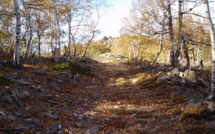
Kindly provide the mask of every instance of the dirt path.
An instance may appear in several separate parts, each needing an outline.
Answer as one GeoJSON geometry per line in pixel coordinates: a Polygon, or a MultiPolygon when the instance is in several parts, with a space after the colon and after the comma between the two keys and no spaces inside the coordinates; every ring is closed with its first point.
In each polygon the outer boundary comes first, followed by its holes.
{"type": "MultiPolygon", "coordinates": [[[[187,101],[186,95],[178,100],[171,96],[174,92],[179,92],[167,83],[155,81],[160,74],[157,72],[153,73],[149,71],[147,72],[124,64],[102,63],[98,63],[95,67],[92,72],[95,76],[76,75],[71,81],[69,81],[63,79],[69,77],[67,72],[60,72],[46,71],[47,75],[46,77],[38,75],[28,74],[32,68],[26,68],[13,74],[21,74],[23,80],[29,82],[31,79],[31,83],[23,86],[15,85],[11,89],[16,88],[27,91],[32,95],[26,99],[21,99],[22,106],[14,106],[12,109],[13,113],[7,112],[9,115],[14,113],[14,111],[20,111],[21,115],[15,115],[12,119],[1,122],[0,128],[8,129],[10,133],[27,133],[68,134],[91,134],[95,133],[104,134],[176,134],[192,133],[194,134],[213,133],[201,127],[207,123],[203,120],[199,121],[193,119],[181,120],[180,116],[187,101]],[[58,82],[57,84],[64,89],[61,91],[50,89],[39,89],[39,88],[32,90],[32,86],[39,84],[45,86],[56,83],[56,77],[58,82]],[[9,129],[14,126],[17,128],[21,128],[18,126],[24,126],[19,130],[9,129]]],[[[1,107],[1,111],[6,111],[6,107],[1,107]]],[[[4,118],[2,113],[0,117],[4,118]]],[[[182,92],[179,93],[183,96],[182,92]]]]}

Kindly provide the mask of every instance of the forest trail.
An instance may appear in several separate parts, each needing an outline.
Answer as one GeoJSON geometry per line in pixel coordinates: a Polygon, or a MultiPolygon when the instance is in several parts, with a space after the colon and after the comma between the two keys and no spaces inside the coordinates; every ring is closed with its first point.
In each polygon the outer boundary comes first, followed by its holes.
{"type": "MultiPolygon", "coordinates": [[[[0,119],[0,132],[9,133],[36,133],[59,134],[91,134],[95,133],[116,134],[164,134],[205,133],[212,133],[211,131],[201,127],[207,124],[204,120],[200,121],[192,119],[186,120],[181,120],[180,116],[188,100],[187,96],[180,91],[180,98],[174,97],[174,93],[178,93],[178,91],[165,82],[157,81],[157,79],[160,75],[159,72],[154,72],[138,69],[137,67],[125,64],[103,63],[95,63],[92,70],[93,76],[83,75],[77,75],[71,76],[65,71],[62,72],[52,71],[40,66],[27,66],[19,70],[15,70],[10,68],[6,68],[2,69],[12,77],[21,79],[10,87],[2,86],[2,92],[6,90],[18,90],[23,93],[18,98],[21,104],[17,106],[16,102],[10,102],[10,107],[6,100],[4,105],[0,103],[0,119]],[[4,113],[7,113],[7,118],[4,117],[4,113]],[[27,92],[31,95],[23,94],[27,92]],[[49,84],[52,87],[48,88],[49,84]]],[[[1,94],[2,98],[6,98],[4,94],[1,94]]]]}

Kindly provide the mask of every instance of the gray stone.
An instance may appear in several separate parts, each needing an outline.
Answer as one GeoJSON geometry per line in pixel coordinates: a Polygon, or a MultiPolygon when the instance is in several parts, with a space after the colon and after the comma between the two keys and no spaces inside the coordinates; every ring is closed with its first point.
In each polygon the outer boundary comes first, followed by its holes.
{"type": "Polygon", "coordinates": [[[40,84],[37,88],[38,91],[45,92],[46,91],[40,84]]]}
{"type": "Polygon", "coordinates": [[[86,88],[90,88],[93,89],[97,88],[101,88],[101,86],[96,86],[90,85],[92,86],[86,86],[86,88]]]}
{"type": "Polygon", "coordinates": [[[47,100],[47,103],[53,104],[57,104],[57,102],[52,100],[47,100]]]}
{"type": "Polygon", "coordinates": [[[59,119],[59,115],[48,113],[46,113],[47,116],[53,119],[58,120],[59,119]]]}
{"type": "Polygon", "coordinates": [[[111,117],[112,119],[116,119],[120,118],[120,115],[113,114],[112,116],[111,114],[111,117]]]}
{"type": "Polygon", "coordinates": [[[100,130],[99,131],[99,126],[95,126],[87,130],[87,134],[98,134],[100,130]]]}
{"type": "Polygon", "coordinates": [[[77,122],[75,123],[76,127],[80,128],[83,127],[80,123],[77,122]]]}
{"type": "Polygon", "coordinates": [[[48,74],[44,72],[42,72],[36,69],[31,69],[31,73],[34,74],[44,76],[48,76],[48,74]]]}
{"type": "Polygon", "coordinates": [[[16,80],[16,83],[23,85],[31,85],[23,79],[20,80],[16,80]]]}
{"type": "Polygon", "coordinates": [[[4,96],[0,97],[0,103],[8,104],[12,104],[13,102],[13,101],[12,97],[7,95],[8,96],[4,96]]]}
{"type": "Polygon", "coordinates": [[[43,123],[42,125],[39,120],[29,119],[28,119],[24,122],[29,125],[29,124],[32,125],[36,126],[37,127],[43,127],[43,123]]]}
{"type": "Polygon", "coordinates": [[[171,80],[171,77],[166,75],[160,77],[159,78],[158,76],[157,81],[162,81],[171,80]]]}
{"type": "Polygon", "coordinates": [[[25,99],[29,97],[30,95],[30,93],[28,91],[24,90],[21,94],[20,92],[19,98],[21,99],[25,99]]]}
{"type": "Polygon", "coordinates": [[[213,130],[215,130],[215,120],[211,122],[208,127],[209,128],[213,130]]]}
{"type": "Polygon", "coordinates": [[[55,90],[57,92],[61,92],[63,90],[56,84],[50,84],[50,88],[55,90]]]}
{"type": "Polygon", "coordinates": [[[63,83],[63,80],[59,79],[57,79],[58,84],[59,83],[63,83]]]}

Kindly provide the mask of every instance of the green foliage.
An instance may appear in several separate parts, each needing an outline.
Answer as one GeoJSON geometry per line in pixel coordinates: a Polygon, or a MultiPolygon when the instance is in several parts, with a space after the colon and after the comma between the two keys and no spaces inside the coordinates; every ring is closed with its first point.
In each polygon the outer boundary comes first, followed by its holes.
{"type": "Polygon", "coordinates": [[[57,64],[50,66],[49,67],[50,70],[63,71],[69,69],[70,71],[70,67],[71,68],[69,64],[61,63],[63,64],[57,64]]]}
{"type": "Polygon", "coordinates": [[[13,84],[13,81],[12,81],[4,76],[1,72],[0,75],[0,84],[3,85],[8,85],[13,84]]]}

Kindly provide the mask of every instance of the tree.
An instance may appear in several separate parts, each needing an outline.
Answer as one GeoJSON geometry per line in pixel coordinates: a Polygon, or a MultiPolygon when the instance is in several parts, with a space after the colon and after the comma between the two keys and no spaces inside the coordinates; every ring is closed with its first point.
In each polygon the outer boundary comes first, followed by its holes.
{"type": "Polygon", "coordinates": [[[22,0],[22,4],[24,8],[27,22],[28,22],[29,36],[28,43],[27,41],[26,51],[24,57],[24,59],[27,59],[29,55],[30,48],[33,36],[33,27],[31,21],[31,17],[29,13],[28,9],[26,5],[27,5],[25,1],[26,0],[22,0]]]}
{"type": "Polygon", "coordinates": [[[16,67],[20,66],[20,44],[21,32],[21,28],[20,13],[19,8],[17,0],[13,0],[14,4],[14,8],[16,20],[16,36],[15,49],[14,54],[13,63],[16,67]]]}
{"type": "Polygon", "coordinates": [[[212,48],[212,67],[211,82],[211,92],[209,96],[209,98],[213,100],[214,102],[215,100],[215,30],[213,22],[211,15],[210,9],[209,2],[208,0],[204,0],[204,3],[206,11],[206,15],[208,20],[210,31],[211,44],[212,48]]]}

